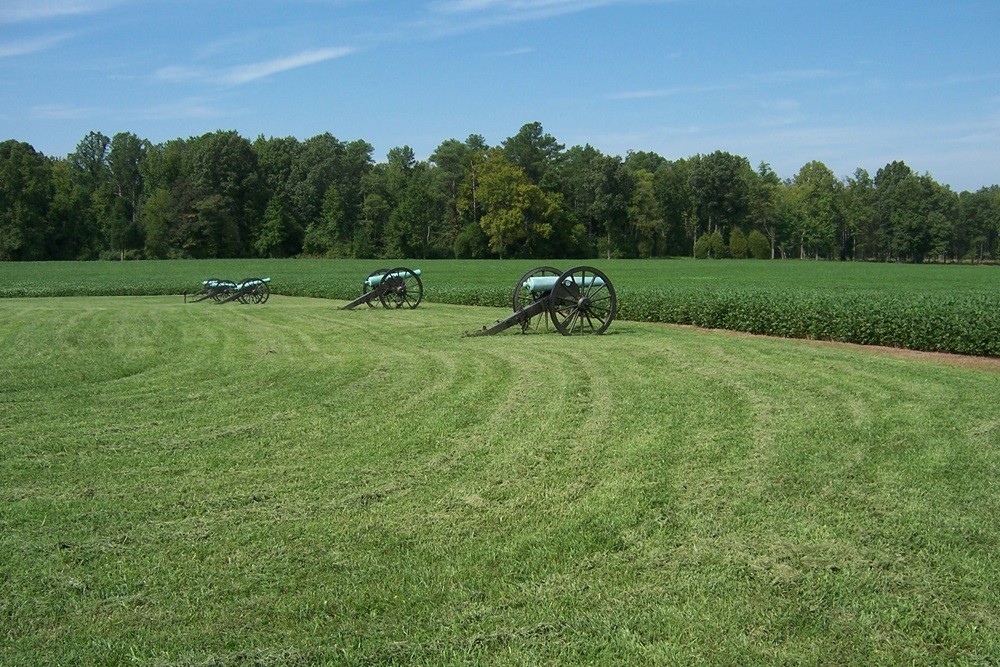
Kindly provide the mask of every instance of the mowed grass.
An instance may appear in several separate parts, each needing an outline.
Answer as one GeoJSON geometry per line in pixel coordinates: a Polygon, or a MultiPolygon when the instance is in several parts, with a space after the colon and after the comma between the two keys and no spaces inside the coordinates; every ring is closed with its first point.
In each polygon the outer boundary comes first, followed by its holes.
{"type": "Polygon", "coordinates": [[[415,311],[336,310],[343,302],[275,295],[263,306],[184,304],[179,297],[0,299],[0,664],[279,665],[491,664],[993,664],[1000,655],[1000,417],[1000,376],[995,366],[959,367],[849,348],[616,321],[605,336],[567,338],[554,334],[461,338],[506,311],[425,303],[415,311]]]}

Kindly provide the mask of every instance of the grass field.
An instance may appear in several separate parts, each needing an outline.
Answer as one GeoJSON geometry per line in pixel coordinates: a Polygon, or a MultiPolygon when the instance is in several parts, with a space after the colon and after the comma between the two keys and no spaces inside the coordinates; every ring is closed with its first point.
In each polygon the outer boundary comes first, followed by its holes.
{"type": "MultiPolygon", "coordinates": [[[[880,264],[847,262],[767,261],[701,261],[678,259],[589,261],[607,274],[618,291],[618,318],[623,320],[686,324],[795,338],[827,340],[1000,358],[1000,270],[997,266],[880,264]]],[[[351,300],[359,294],[361,282],[372,270],[402,265],[423,270],[426,296],[429,302],[497,307],[509,305],[514,283],[524,272],[545,263],[566,271],[581,260],[542,261],[538,260],[284,260],[186,260],[125,262],[0,263],[0,297],[146,295],[180,294],[199,290],[202,280],[212,277],[238,281],[249,276],[271,277],[271,288],[281,295],[351,300]]]]}
{"type": "Polygon", "coordinates": [[[185,304],[178,297],[0,299],[0,615],[0,665],[619,664],[995,664],[1000,653],[1000,423],[996,407],[1000,378],[996,365],[955,366],[845,347],[617,321],[605,336],[512,335],[461,338],[505,311],[427,303],[415,311],[336,310],[341,302],[276,295],[264,306],[185,304]]]}
{"type": "Polygon", "coordinates": [[[929,265],[794,261],[700,261],[688,259],[642,260],[343,260],[308,259],[242,260],[180,260],[113,262],[0,262],[0,297],[100,295],[142,295],[179,294],[197,291],[201,281],[212,276],[236,280],[249,276],[272,277],[274,290],[282,294],[347,300],[357,295],[362,280],[372,269],[405,266],[423,269],[429,301],[448,302],[448,296],[461,291],[494,296],[495,306],[505,306],[516,278],[533,267],[548,264],[564,269],[581,264],[592,264],[609,275],[625,298],[633,291],[648,289],[716,290],[748,287],[778,291],[889,293],[901,295],[981,295],[1000,300],[1000,267],[977,265],[929,265]]]}

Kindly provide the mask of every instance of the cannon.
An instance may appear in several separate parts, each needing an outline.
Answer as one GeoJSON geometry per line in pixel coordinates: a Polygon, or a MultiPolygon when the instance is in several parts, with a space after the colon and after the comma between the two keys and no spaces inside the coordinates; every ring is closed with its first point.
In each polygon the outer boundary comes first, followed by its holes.
{"type": "Polygon", "coordinates": [[[237,285],[233,281],[215,278],[210,278],[202,282],[202,287],[200,291],[190,295],[184,294],[185,303],[189,301],[189,296],[191,297],[190,302],[194,303],[209,299],[217,302],[230,292],[237,285]]]}
{"type": "Polygon", "coordinates": [[[512,327],[520,326],[522,333],[551,324],[562,335],[592,334],[602,334],[614,319],[617,309],[616,293],[611,282],[603,272],[588,266],[579,266],[563,272],[549,266],[541,266],[527,272],[515,283],[512,295],[513,314],[467,336],[493,335],[512,327]]]}
{"type": "Polygon", "coordinates": [[[378,301],[387,309],[397,309],[405,307],[412,310],[417,307],[422,299],[423,293],[423,286],[420,277],[421,273],[420,269],[411,269],[403,267],[399,267],[391,269],[378,269],[370,273],[362,283],[362,295],[346,305],[341,309],[350,310],[364,303],[373,308],[378,301]]]}
{"type": "MultiPolygon", "coordinates": [[[[271,278],[246,278],[238,283],[229,280],[213,278],[203,281],[201,291],[193,295],[192,303],[210,299],[217,303],[226,303],[237,300],[241,303],[248,304],[262,304],[268,300],[270,293],[269,285],[270,279],[271,278]]],[[[185,303],[188,297],[185,293],[185,303]]]]}

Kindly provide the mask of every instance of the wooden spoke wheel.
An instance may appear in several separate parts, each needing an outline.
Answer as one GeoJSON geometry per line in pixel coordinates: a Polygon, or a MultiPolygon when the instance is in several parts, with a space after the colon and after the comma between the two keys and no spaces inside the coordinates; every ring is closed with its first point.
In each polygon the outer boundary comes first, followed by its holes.
{"type": "Polygon", "coordinates": [[[238,284],[243,286],[238,299],[241,304],[257,304],[265,302],[269,295],[269,290],[266,283],[258,278],[246,278],[238,284]]]}
{"type": "MultiPolygon", "coordinates": [[[[362,287],[362,295],[366,294],[374,289],[369,284],[369,280],[373,277],[383,275],[390,270],[387,268],[380,268],[370,273],[363,282],[362,287]]],[[[370,308],[376,308],[375,301],[376,300],[372,299],[366,302],[370,308]]]]}
{"type": "Polygon", "coordinates": [[[261,304],[266,303],[270,294],[268,283],[261,281],[253,287],[249,295],[248,303],[261,304]]]}
{"type": "Polygon", "coordinates": [[[562,335],[601,334],[606,330],[615,317],[617,304],[615,291],[610,281],[604,273],[592,267],[580,266],[569,270],[558,277],[549,297],[549,312],[555,327],[562,335]]]}
{"type": "Polygon", "coordinates": [[[397,309],[404,308],[413,309],[417,307],[422,299],[423,293],[423,287],[419,276],[410,269],[399,267],[386,272],[380,286],[381,288],[379,298],[383,306],[388,309],[397,309]]]}
{"type": "MultiPolygon", "coordinates": [[[[544,295],[538,293],[533,293],[527,289],[525,283],[530,278],[540,276],[557,276],[561,275],[561,270],[548,266],[541,266],[528,271],[518,279],[514,286],[512,297],[512,306],[514,313],[533,303],[544,295]]],[[[526,319],[521,322],[522,333],[532,330],[537,330],[544,322],[544,328],[548,330],[549,314],[547,309],[538,316],[526,319]]]]}
{"type": "Polygon", "coordinates": [[[207,287],[210,291],[209,297],[215,302],[220,303],[233,292],[237,284],[229,280],[210,278],[207,287]]]}

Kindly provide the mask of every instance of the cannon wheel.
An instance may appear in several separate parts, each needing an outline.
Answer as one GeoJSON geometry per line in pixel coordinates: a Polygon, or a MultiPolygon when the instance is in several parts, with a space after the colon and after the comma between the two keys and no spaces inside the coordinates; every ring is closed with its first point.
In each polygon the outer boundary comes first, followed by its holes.
{"type": "Polygon", "coordinates": [[[257,304],[265,302],[270,294],[266,284],[258,278],[249,277],[243,280],[238,284],[245,285],[249,282],[257,281],[250,289],[244,288],[238,299],[241,304],[257,304]]]}
{"type": "Polygon", "coordinates": [[[215,287],[211,288],[206,287],[206,289],[210,289],[210,293],[208,295],[214,302],[221,303],[232,291],[237,284],[229,280],[211,278],[207,280],[210,283],[214,282],[215,287]]]}
{"type": "MultiPolygon", "coordinates": [[[[548,266],[541,266],[528,271],[518,279],[514,286],[512,297],[512,309],[516,312],[529,305],[534,301],[533,296],[523,288],[524,283],[531,277],[540,276],[557,276],[561,275],[561,270],[548,266]]],[[[541,316],[524,320],[521,324],[522,334],[529,329],[537,329],[540,322],[544,321],[547,330],[550,317],[546,309],[541,316]]]]}
{"type": "Polygon", "coordinates": [[[418,275],[408,268],[400,267],[385,272],[393,275],[389,278],[382,281],[383,289],[380,294],[380,300],[386,309],[397,309],[405,307],[412,309],[416,308],[422,299],[423,293],[422,283],[418,275]]]}
{"type": "MultiPolygon", "coordinates": [[[[366,294],[373,289],[369,287],[368,280],[373,277],[386,274],[389,270],[388,268],[380,268],[370,273],[363,282],[362,287],[362,295],[366,294]]],[[[375,301],[373,299],[366,302],[370,308],[375,308],[375,301]]]]}
{"type": "Polygon", "coordinates": [[[554,326],[562,335],[589,334],[601,334],[606,330],[615,317],[617,304],[615,291],[610,281],[604,273],[592,267],[580,266],[571,269],[560,275],[549,297],[549,310],[554,326]],[[593,278],[599,278],[604,284],[596,285],[593,278]]]}
{"type": "Polygon", "coordinates": [[[247,296],[245,303],[261,304],[266,303],[270,295],[270,291],[267,283],[261,280],[247,296]]]}

